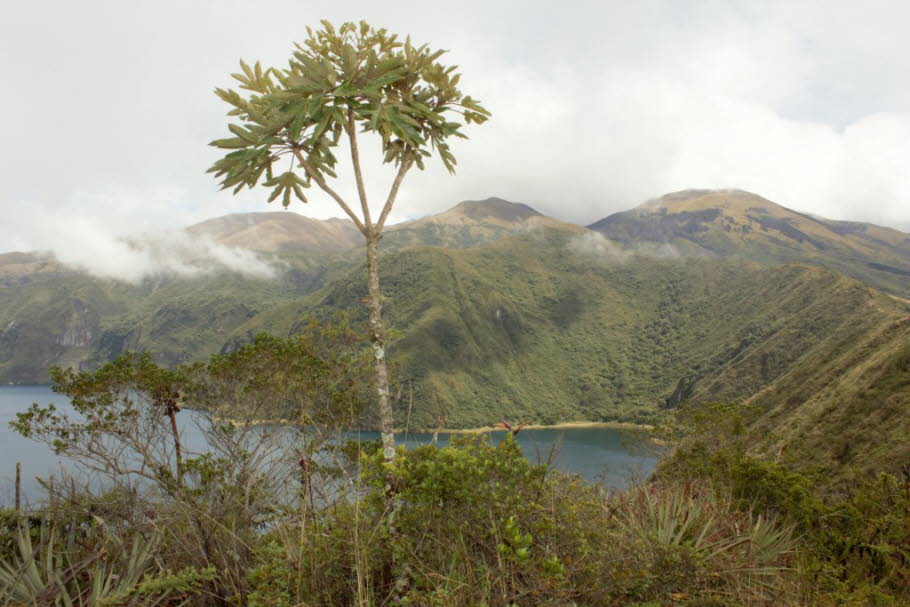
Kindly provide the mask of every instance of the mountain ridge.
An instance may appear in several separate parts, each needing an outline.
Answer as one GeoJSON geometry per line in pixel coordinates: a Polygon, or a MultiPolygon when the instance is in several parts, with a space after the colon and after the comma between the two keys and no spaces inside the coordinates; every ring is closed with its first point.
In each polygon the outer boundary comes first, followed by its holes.
{"type": "Polygon", "coordinates": [[[185,228],[186,232],[195,236],[208,236],[220,244],[227,246],[265,252],[304,252],[337,253],[357,245],[362,237],[351,221],[335,218],[320,220],[291,212],[256,212],[252,213],[229,214],[210,219],[185,228]]]}
{"type": "MultiPolygon", "coordinates": [[[[509,233],[542,225],[573,226],[598,232],[620,245],[647,243],[671,244],[685,242],[688,250],[718,255],[741,254],[760,262],[820,262],[819,255],[830,253],[839,259],[828,261],[831,268],[843,271],[852,264],[865,265],[865,274],[854,267],[852,275],[895,294],[910,297],[910,289],[895,288],[892,281],[874,277],[910,277],[910,234],[870,223],[832,220],[786,208],[756,194],[738,189],[689,189],[652,198],[628,210],[613,213],[583,228],[543,214],[523,203],[514,203],[498,197],[463,201],[443,212],[387,226],[384,246],[400,247],[426,244],[453,247],[474,246],[509,233]],[[766,242],[755,246],[763,235],[766,242]],[[727,238],[718,238],[721,230],[727,238]]],[[[363,239],[350,220],[337,218],[319,220],[291,211],[226,214],[183,228],[188,235],[207,238],[226,247],[266,253],[336,255],[360,247],[363,239]]],[[[30,252],[0,252],[0,273],[14,274],[17,266],[54,262],[52,253],[30,252]]]]}
{"type": "Polygon", "coordinates": [[[762,263],[813,263],[839,271],[893,294],[907,297],[910,293],[910,235],[895,229],[858,222],[841,222],[810,215],[784,207],[753,193],[733,189],[729,190],[685,190],[647,201],[635,208],[610,215],[587,226],[622,244],[643,242],[695,245],[711,255],[741,257],[762,263]]]}

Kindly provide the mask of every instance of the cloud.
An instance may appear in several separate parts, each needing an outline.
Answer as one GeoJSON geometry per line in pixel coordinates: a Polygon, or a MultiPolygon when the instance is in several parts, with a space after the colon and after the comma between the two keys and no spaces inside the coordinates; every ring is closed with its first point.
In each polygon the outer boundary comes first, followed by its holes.
{"type": "MultiPolygon", "coordinates": [[[[61,215],[75,220],[59,226],[70,239],[75,226],[103,225],[110,233],[133,233],[147,224],[174,229],[202,219],[232,212],[268,209],[263,190],[221,193],[205,170],[218,155],[205,144],[225,134],[225,107],[210,91],[229,84],[239,57],[281,66],[307,26],[324,17],[337,21],[361,18],[451,51],[447,58],[462,67],[464,90],[480,98],[495,114],[489,124],[469,129],[470,140],[455,144],[460,172],[451,178],[438,163],[406,179],[392,220],[441,211],[461,200],[497,196],[526,203],[559,218],[585,224],[669,191],[694,187],[748,189],[792,208],[837,219],[864,220],[910,228],[910,43],[903,30],[910,17],[910,5],[899,1],[843,2],[734,2],[655,0],[636,2],[468,2],[415,12],[412,3],[355,1],[319,9],[291,0],[129,3],[97,0],[78,3],[21,2],[3,14],[9,29],[0,41],[9,93],[0,98],[0,111],[6,118],[0,158],[0,214],[36,224],[61,215]]],[[[0,250],[39,248],[56,223],[21,232],[0,222],[0,250]]],[[[375,143],[362,142],[372,203],[382,201],[392,176],[378,162],[375,143]]],[[[342,215],[329,198],[314,189],[311,204],[294,209],[319,218],[342,215]]],[[[343,165],[339,190],[353,196],[350,171],[343,165]]]]}
{"type": "Polygon", "coordinates": [[[608,65],[591,72],[584,66],[565,66],[556,75],[525,69],[502,69],[491,82],[482,82],[494,112],[495,130],[478,132],[472,143],[470,177],[462,177],[507,198],[520,200],[557,217],[585,224],[663,193],[688,188],[740,188],[753,191],[787,206],[836,219],[852,219],[903,225],[910,223],[910,112],[875,112],[840,125],[787,116],[788,101],[799,97],[798,82],[803,69],[788,69],[788,52],[763,52],[764,45],[734,51],[704,43],[699,53],[683,61],[669,60],[630,67],[608,65]]]}
{"type": "Polygon", "coordinates": [[[683,255],[674,245],[667,243],[640,243],[632,247],[623,247],[598,232],[587,232],[571,238],[566,246],[570,253],[605,263],[625,263],[636,257],[644,257],[656,259],[681,259],[685,257],[694,257],[694,255],[683,255]]]}
{"type": "Polygon", "coordinates": [[[52,252],[56,259],[65,265],[100,277],[135,283],[160,275],[193,276],[228,271],[262,279],[275,279],[283,265],[279,262],[267,259],[252,251],[223,246],[205,235],[192,235],[184,231],[167,229],[167,209],[181,200],[179,192],[161,191],[145,197],[122,190],[102,194],[76,195],[52,212],[41,208],[7,217],[6,228],[19,239],[19,251],[28,248],[52,252]],[[136,209],[148,209],[137,221],[136,209]],[[92,214],[85,213],[86,208],[94,209],[92,214]]]}
{"type": "Polygon", "coordinates": [[[251,251],[223,246],[206,237],[194,236],[181,231],[168,232],[131,239],[113,237],[107,232],[95,226],[84,224],[77,226],[80,238],[55,247],[54,254],[61,263],[99,277],[134,283],[158,276],[170,276],[191,277],[227,271],[239,273],[252,278],[271,279],[278,275],[280,264],[266,260],[256,253],[251,251]]]}

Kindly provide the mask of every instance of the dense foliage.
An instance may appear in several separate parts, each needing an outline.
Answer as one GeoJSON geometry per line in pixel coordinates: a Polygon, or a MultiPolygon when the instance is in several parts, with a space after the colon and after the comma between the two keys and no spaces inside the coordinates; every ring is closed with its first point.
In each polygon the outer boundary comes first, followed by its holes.
{"type": "Polygon", "coordinates": [[[823,468],[817,467],[812,471],[811,461],[802,460],[798,467],[787,465],[784,459],[761,458],[748,450],[750,423],[758,413],[757,409],[728,404],[685,407],[672,426],[677,438],[677,449],[660,463],[656,475],[663,483],[697,478],[708,484],[717,495],[729,496],[740,510],[766,512],[793,526],[803,543],[802,573],[819,595],[833,604],[879,605],[904,604],[910,600],[910,462],[896,462],[897,473],[881,472],[854,476],[850,482],[838,482],[823,468]]]}
{"type": "Polygon", "coordinates": [[[38,406],[21,415],[18,430],[55,444],[62,453],[89,452],[110,461],[101,493],[60,478],[48,483],[48,500],[30,512],[3,511],[0,523],[0,600],[28,605],[383,605],[889,605],[910,601],[910,475],[866,477],[848,486],[828,483],[748,450],[749,433],[759,409],[737,405],[687,406],[657,433],[674,444],[653,478],[620,494],[528,462],[513,439],[492,446],[483,435],[456,436],[447,447],[400,448],[393,464],[386,463],[376,444],[344,441],[344,430],[355,425],[367,367],[354,331],[310,324],[303,337],[284,341],[264,336],[231,354],[216,356],[209,363],[167,372],[142,356],[126,356],[93,373],[54,373],[84,419],[80,423],[38,406]],[[216,415],[201,416],[213,448],[204,454],[185,450],[182,477],[176,468],[176,445],[162,400],[162,388],[177,386],[180,405],[232,403],[236,416],[229,425],[216,415]],[[309,429],[256,424],[261,402],[284,402],[283,415],[309,429]],[[125,453],[142,436],[155,448],[125,453]],[[137,483],[135,470],[148,472],[137,483]],[[125,461],[145,465],[126,469],[125,461]]]}
{"type": "MultiPolygon", "coordinates": [[[[372,229],[369,212],[358,218],[325,181],[336,176],[337,160],[334,151],[344,133],[350,142],[361,201],[366,207],[355,131],[378,135],[385,163],[394,163],[402,177],[412,164],[423,170],[425,159],[437,152],[447,169],[453,173],[456,161],[447,138],[465,136],[461,130],[465,124],[486,122],[490,115],[479,103],[459,90],[460,75],[456,73],[457,66],[445,66],[438,61],[445,51],[415,45],[382,28],[348,22],[336,27],[326,20],[317,31],[307,27],[307,39],[297,46],[286,68],[264,68],[257,62],[253,67],[241,61],[242,73],[233,74],[243,93],[230,89],[216,89],[216,94],[232,107],[229,115],[240,120],[228,126],[233,137],[211,142],[216,147],[230,151],[209,170],[222,179],[221,186],[236,191],[262,183],[273,190],[268,202],[280,198],[286,208],[293,196],[306,203],[305,189],[315,182],[337,201],[358,227],[372,229]],[[288,169],[280,174],[275,169],[283,156],[293,159],[288,169]]],[[[380,233],[389,210],[384,209],[376,224],[380,233]]],[[[397,183],[389,197],[393,201],[397,183]]]]}

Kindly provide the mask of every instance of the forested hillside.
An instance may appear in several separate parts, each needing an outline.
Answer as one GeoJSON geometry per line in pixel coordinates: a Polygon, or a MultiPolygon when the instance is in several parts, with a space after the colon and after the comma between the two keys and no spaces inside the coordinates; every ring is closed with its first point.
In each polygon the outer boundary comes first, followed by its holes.
{"type": "MultiPolygon", "coordinates": [[[[777,267],[711,258],[657,258],[645,255],[619,258],[579,246],[586,236],[570,229],[547,229],[504,239],[484,247],[456,251],[424,247],[391,253],[384,261],[387,318],[400,337],[392,349],[400,365],[397,377],[404,387],[399,407],[417,427],[428,427],[444,418],[452,427],[486,425],[504,418],[549,423],[572,420],[649,421],[659,411],[689,399],[742,399],[762,391],[799,366],[830,357],[906,314],[906,304],[836,273],[818,267],[791,265],[777,267]]],[[[365,293],[359,270],[354,270],[308,298],[267,312],[237,330],[250,335],[267,327],[284,334],[294,333],[296,321],[310,314],[331,316],[338,309],[362,316],[358,303],[365,293]]]]}

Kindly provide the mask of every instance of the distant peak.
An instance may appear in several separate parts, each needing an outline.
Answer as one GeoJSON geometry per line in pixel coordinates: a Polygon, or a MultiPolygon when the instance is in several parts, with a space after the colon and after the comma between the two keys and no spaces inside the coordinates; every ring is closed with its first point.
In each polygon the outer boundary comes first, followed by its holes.
{"type": "Polygon", "coordinates": [[[766,199],[754,193],[744,190],[732,188],[730,189],[686,189],[665,194],[657,198],[651,199],[639,206],[644,207],[654,207],[669,206],[675,203],[679,203],[691,200],[704,198],[723,199],[738,201],[762,201],[766,203],[771,202],[766,199]]]}
{"type": "Polygon", "coordinates": [[[537,211],[524,203],[513,203],[497,197],[491,197],[483,200],[463,201],[451,209],[473,219],[493,218],[505,221],[520,222],[532,217],[542,215],[537,211]]]}
{"type": "Polygon", "coordinates": [[[358,244],[360,235],[353,223],[348,220],[336,219],[320,220],[289,211],[262,211],[256,212],[230,214],[207,220],[188,227],[186,231],[192,235],[208,237],[221,244],[231,247],[267,252],[286,251],[306,251],[337,252],[358,244]]]}
{"type": "Polygon", "coordinates": [[[770,212],[786,211],[785,207],[771,201],[755,193],[739,189],[688,189],[666,194],[658,198],[651,199],[636,207],[636,211],[648,213],[658,210],[674,213],[689,211],[698,211],[710,208],[721,210],[749,210],[753,212],[770,212]]]}

